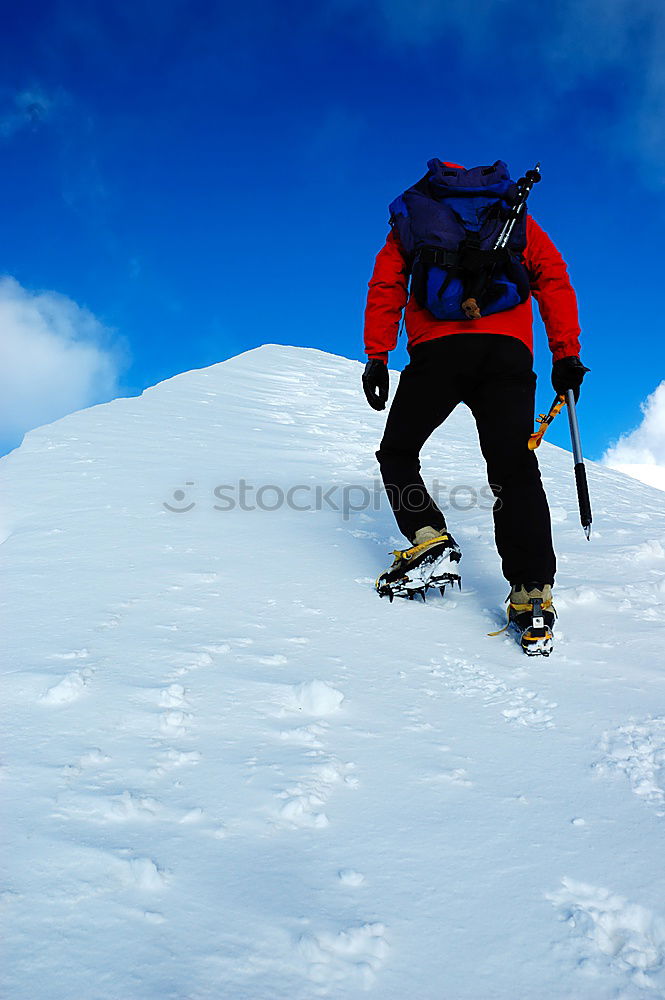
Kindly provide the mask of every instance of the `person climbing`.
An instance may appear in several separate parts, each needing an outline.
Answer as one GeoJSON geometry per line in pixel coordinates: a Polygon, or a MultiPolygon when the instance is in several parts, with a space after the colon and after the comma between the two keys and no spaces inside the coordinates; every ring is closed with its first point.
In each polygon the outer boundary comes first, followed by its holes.
{"type": "Polygon", "coordinates": [[[496,498],[493,509],[495,540],[509,588],[509,619],[525,652],[549,654],[552,648],[554,613],[552,591],[556,569],[549,510],[535,454],[527,445],[534,421],[536,375],[533,371],[532,295],[537,300],[553,356],[552,383],[557,394],[572,389],[577,400],[586,369],[580,360],[580,330],[576,297],[563,258],[550,238],[526,211],[526,195],[540,175],[538,168],[514,183],[504,161],[468,170],[458,164],[432,158],[425,176],[390,204],[390,232],[377,258],[369,285],[364,321],[364,343],[368,359],[361,382],[368,402],[376,410],[384,410],[389,394],[388,352],[395,348],[403,309],[410,361],[401,373],[377,455],[387,495],[399,528],[411,544],[395,554],[393,565],[376,580],[379,595],[409,597],[459,581],[460,549],[449,531],[443,514],[428,492],[420,473],[419,455],[424,443],[462,401],[474,415],[491,490],[496,498]]]}

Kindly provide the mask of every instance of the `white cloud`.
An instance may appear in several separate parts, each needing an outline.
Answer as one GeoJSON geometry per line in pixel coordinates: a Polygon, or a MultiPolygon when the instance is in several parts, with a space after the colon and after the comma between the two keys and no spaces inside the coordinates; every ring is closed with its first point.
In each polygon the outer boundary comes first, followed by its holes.
{"type": "Polygon", "coordinates": [[[625,473],[650,485],[665,490],[665,379],[641,406],[643,417],[641,424],[634,430],[621,436],[618,442],[607,450],[601,461],[609,467],[625,473]]]}
{"type": "Polygon", "coordinates": [[[117,394],[117,379],[123,359],[121,347],[110,331],[93,314],[70,299],[55,292],[30,293],[11,277],[0,277],[0,440],[5,446],[15,444],[27,430],[56,419],[70,412],[111,398],[117,394]]]}

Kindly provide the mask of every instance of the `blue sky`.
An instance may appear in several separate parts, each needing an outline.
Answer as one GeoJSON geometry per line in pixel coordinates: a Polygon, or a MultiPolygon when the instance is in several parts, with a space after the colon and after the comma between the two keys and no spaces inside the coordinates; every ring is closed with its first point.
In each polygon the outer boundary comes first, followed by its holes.
{"type": "MultiPolygon", "coordinates": [[[[653,0],[581,0],[529,6],[509,0],[483,0],[467,5],[429,0],[326,0],[320,3],[248,1],[240,5],[208,2],[27,3],[4,14],[0,66],[0,129],[5,195],[0,221],[7,316],[23,316],[38,292],[42,318],[65,308],[69,354],[85,373],[70,408],[117,394],[130,394],[178,372],[213,363],[265,342],[306,345],[362,359],[362,314],[367,280],[387,230],[387,203],[421,174],[432,155],[470,165],[506,159],[516,176],[540,159],[544,178],[532,195],[531,211],[565,253],[580,302],[584,360],[591,369],[580,408],[585,450],[592,458],[641,421],[640,405],[664,377],[662,265],[665,224],[665,9],[653,0]]],[[[21,347],[13,384],[25,426],[45,420],[43,407],[30,408],[32,370],[21,347]]],[[[536,325],[539,409],[550,405],[549,359],[544,332],[536,325]]],[[[547,433],[551,441],[568,445],[564,421],[547,433]]],[[[3,449],[21,440],[17,427],[4,431],[3,449]]],[[[402,345],[390,364],[400,368],[406,359],[402,345]]]]}

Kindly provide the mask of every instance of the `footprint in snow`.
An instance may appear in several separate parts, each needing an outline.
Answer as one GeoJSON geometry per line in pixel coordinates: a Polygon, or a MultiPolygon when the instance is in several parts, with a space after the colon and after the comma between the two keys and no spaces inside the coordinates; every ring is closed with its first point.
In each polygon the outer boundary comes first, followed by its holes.
{"type": "Polygon", "coordinates": [[[447,689],[463,697],[480,697],[488,705],[508,705],[500,711],[506,722],[535,729],[554,728],[554,718],[551,711],[558,706],[540,697],[536,692],[521,687],[513,688],[482,667],[462,659],[446,658],[446,662],[442,665],[432,661],[431,675],[442,679],[447,689]]]}
{"type": "Polygon", "coordinates": [[[302,611],[306,614],[318,615],[323,613],[323,609],[316,608],[310,607],[306,605],[302,601],[298,600],[294,600],[293,603],[295,605],[302,611]]]}
{"type": "Polygon", "coordinates": [[[89,657],[89,651],[84,648],[79,650],[74,650],[62,653],[57,653],[51,654],[50,659],[70,660],[81,659],[85,659],[89,657]]]}
{"type": "Polygon", "coordinates": [[[323,763],[313,767],[297,783],[278,794],[277,799],[283,802],[278,808],[272,820],[275,826],[288,829],[309,828],[320,829],[329,826],[329,818],[323,810],[335,787],[342,783],[350,787],[357,785],[357,779],[348,773],[356,766],[352,763],[344,764],[335,758],[331,757],[323,763]]]}
{"type": "Polygon", "coordinates": [[[340,985],[369,989],[374,985],[377,974],[388,956],[389,948],[386,939],[386,927],[380,923],[367,923],[335,932],[326,931],[302,936],[298,944],[299,952],[308,964],[308,976],[314,982],[324,987],[334,988],[340,985]]]}
{"type": "Polygon", "coordinates": [[[179,684],[173,683],[159,693],[158,700],[159,707],[174,708],[179,708],[187,705],[185,688],[179,684]]]}
{"type": "Polygon", "coordinates": [[[181,824],[194,824],[200,822],[205,816],[204,810],[200,807],[196,807],[191,809],[181,816],[178,822],[181,824]]]}
{"type": "Polygon", "coordinates": [[[188,733],[193,716],[183,711],[172,710],[164,713],[160,718],[159,727],[161,733],[170,738],[179,738],[184,736],[188,733]]]}
{"type": "MultiPolygon", "coordinates": [[[[120,861],[120,877],[124,883],[142,891],[155,892],[165,888],[168,880],[166,872],[162,869],[150,858],[135,858],[120,861]]],[[[152,922],[159,923],[163,922],[163,918],[151,920],[152,922]]],[[[162,916],[157,914],[150,915],[157,918],[162,916]]],[[[144,913],[145,917],[149,919],[148,914],[144,913]]]]}
{"type": "Polygon", "coordinates": [[[320,748],[324,745],[319,738],[325,734],[325,729],[318,725],[314,724],[306,727],[298,727],[294,729],[281,731],[278,737],[285,742],[310,748],[320,748]]]}
{"type": "Polygon", "coordinates": [[[170,680],[176,677],[181,677],[193,671],[213,665],[214,661],[213,657],[209,651],[201,651],[194,653],[183,653],[173,657],[171,663],[181,664],[172,670],[166,679],[170,680]]]}
{"type": "Polygon", "coordinates": [[[632,549],[629,556],[630,561],[641,564],[652,565],[656,566],[661,565],[665,559],[665,548],[659,540],[655,539],[650,539],[632,549]]]}
{"type": "Polygon", "coordinates": [[[183,811],[171,809],[152,797],[124,790],[121,794],[113,796],[74,794],[61,796],[54,814],[60,818],[79,819],[92,823],[102,825],[114,824],[149,823],[155,821],[186,824],[199,822],[205,813],[201,807],[194,807],[183,811]]]}
{"type": "Polygon", "coordinates": [[[202,759],[202,754],[197,751],[181,751],[170,747],[159,755],[157,766],[152,769],[151,773],[156,776],[160,776],[167,773],[172,770],[185,766],[198,764],[202,759]]]}
{"type": "Polygon", "coordinates": [[[82,768],[93,767],[99,766],[110,762],[113,759],[109,755],[104,753],[100,748],[93,748],[78,758],[78,766],[82,768]]]}
{"type": "Polygon", "coordinates": [[[164,806],[153,798],[124,791],[119,795],[108,797],[90,794],[80,794],[62,795],[58,799],[55,815],[62,818],[73,819],[80,819],[99,824],[152,820],[164,814],[164,806]]]}
{"type": "Polygon", "coordinates": [[[121,619],[118,615],[113,615],[108,619],[100,623],[96,628],[97,631],[102,631],[109,630],[117,628],[120,624],[121,619]]]}
{"type": "Polygon", "coordinates": [[[609,969],[623,981],[628,981],[649,996],[662,996],[665,988],[665,918],[641,905],[636,904],[606,889],[564,878],[561,889],[545,896],[558,910],[561,920],[566,922],[573,938],[577,964],[588,973],[609,969]]]}
{"type": "Polygon", "coordinates": [[[357,887],[361,885],[365,882],[365,876],[362,874],[352,869],[343,869],[338,872],[338,880],[342,885],[352,887],[357,887]]]}
{"type": "Polygon", "coordinates": [[[87,668],[71,672],[64,677],[56,684],[47,690],[38,700],[44,704],[53,705],[65,705],[77,700],[84,692],[93,674],[92,669],[87,668]]]}
{"type": "Polygon", "coordinates": [[[430,774],[423,776],[420,780],[425,783],[445,783],[462,787],[473,787],[474,782],[470,779],[466,770],[462,768],[456,768],[454,769],[436,771],[430,774]]]}
{"type": "Polygon", "coordinates": [[[97,768],[101,767],[105,764],[111,762],[112,758],[108,755],[104,754],[99,748],[95,748],[79,757],[76,763],[63,766],[63,773],[64,777],[69,778],[78,777],[87,769],[93,767],[97,768]]]}
{"type": "Polygon", "coordinates": [[[631,722],[603,735],[599,746],[603,756],[593,765],[599,774],[617,773],[622,774],[627,778],[634,793],[648,803],[657,808],[659,816],[665,816],[665,717],[657,717],[638,722],[631,722]]]}

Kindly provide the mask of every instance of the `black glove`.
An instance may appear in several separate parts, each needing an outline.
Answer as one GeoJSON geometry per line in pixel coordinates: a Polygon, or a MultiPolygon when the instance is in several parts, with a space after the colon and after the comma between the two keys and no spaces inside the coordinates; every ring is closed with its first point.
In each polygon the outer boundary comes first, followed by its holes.
{"type": "Polygon", "coordinates": [[[362,378],[363,389],[370,406],[376,410],[384,410],[387,401],[389,392],[389,374],[387,364],[379,359],[372,359],[367,362],[362,378]]]}
{"type": "Polygon", "coordinates": [[[578,356],[569,356],[555,361],[552,370],[552,385],[557,395],[564,395],[569,390],[573,390],[575,402],[579,400],[580,389],[585,373],[591,370],[583,365],[578,356]]]}

